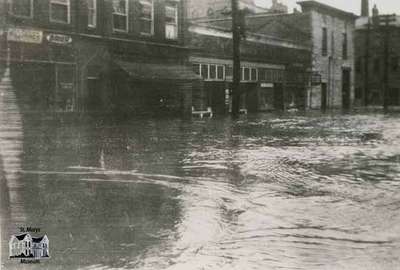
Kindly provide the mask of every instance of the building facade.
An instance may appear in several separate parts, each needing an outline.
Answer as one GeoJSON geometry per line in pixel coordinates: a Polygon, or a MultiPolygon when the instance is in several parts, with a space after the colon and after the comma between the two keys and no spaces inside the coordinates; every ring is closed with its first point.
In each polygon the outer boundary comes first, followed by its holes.
{"type": "Polygon", "coordinates": [[[387,27],[380,24],[378,15],[379,15],[378,9],[374,6],[372,18],[368,16],[369,12],[366,11],[368,7],[368,1],[363,1],[365,8],[363,8],[365,16],[360,17],[357,21],[355,35],[355,72],[355,101],[357,106],[383,106],[385,96],[384,92],[385,70],[387,71],[388,87],[387,97],[389,106],[400,106],[400,77],[399,66],[400,48],[397,44],[400,42],[400,16],[393,16],[394,21],[387,27]],[[385,46],[385,40],[387,40],[389,49],[386,57],[385,46]],[[384,62],[387,57],[387,63],[384,62]]]}
{"type": "Polygon", "coordinates": [[[302,9],[302,13],[308,15],[310,19],[310,25],[306,31],[309,31],[312,42],[312,85],[307,93],[308,99],[308,107],[312,109],[329,109],[340,108],[349,109],[352,105],[354,101],[354,35],[356,15],[352,14],[315,1],[303,1],[298,3],[302,9]]]}
{"type": "MultiPolygon", "coordinates": [[[[306,108],[306,96],[309,80],[311,61],[311,46],[308,36],[297,29],[294,24],[308,24],[308,17],[279,16],[271,14],[262,14],[246,16],[246,37],[241,44],[241,110],[251,112],[273,110],[280,110],[291,107],[306,108]]],[[[203,110],[209,107],[217,114],[229,112],[231,103],[232,75],[233,64],[232,59],[232,49],[231,18],[224,19],[210,19],[193,21],[189,28],[187,41],[191,48],[190,61],[196,74],[200,75],[204,79],[202,91],[196,91],[193,103],[196,110],[203,110]]]]}
{"type": "Polygon", "coordinates": [[[43,110],[67,112],[105,111],[118,111],[129,113],[136,113],[160,111],[182,112],[191,110],[192,84],[199,79],[187,64],[187,49],[184,45],[184,36],[185,8],[180,0],[88,0],[83,1],[61,0],[22,0],[2,2],[2,9],[5,15],[2,26],[1,55],[3,66],[7,59],[8,51],[11,62],[11,77],[20,102],[26,110],[43,110]]]}

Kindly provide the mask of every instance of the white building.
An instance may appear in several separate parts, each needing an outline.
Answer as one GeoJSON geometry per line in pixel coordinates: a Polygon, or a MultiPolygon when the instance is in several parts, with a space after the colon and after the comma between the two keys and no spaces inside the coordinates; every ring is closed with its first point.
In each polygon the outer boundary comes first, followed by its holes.
{"type": "Polygon", "coordinates": [[[33,237],[29,234],[23,234],[15,236],[12,236],[9,242],[9,254],[10,258],[27,258],[25,257],[34,258],[44,258],[49,257],[49,240],[46,235],[37,238],[33,237]]]}

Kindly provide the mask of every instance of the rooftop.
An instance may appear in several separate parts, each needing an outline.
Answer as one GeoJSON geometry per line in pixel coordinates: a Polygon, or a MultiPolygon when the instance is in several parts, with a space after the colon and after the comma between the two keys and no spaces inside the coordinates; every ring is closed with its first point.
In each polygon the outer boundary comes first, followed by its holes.
{"type": "Polygon", "coordinates": [[[303,12],[307,12],[311,10],[315,10],[318,11],[322,13],[329,13],[334,14],[337,16],[345,17],[351,19],[355,19],[359,17],[353,13],[342,10],[319,2],[317,1],[311,0],[309,1],[301,1],[297,2],[302,8],[303,12]]]}

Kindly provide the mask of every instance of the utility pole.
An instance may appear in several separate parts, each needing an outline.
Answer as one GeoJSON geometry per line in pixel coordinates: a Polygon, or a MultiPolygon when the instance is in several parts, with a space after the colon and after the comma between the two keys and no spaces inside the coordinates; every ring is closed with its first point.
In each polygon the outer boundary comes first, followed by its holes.
{"type": "Polygon", "coordinates": [[[369,71],[370,51],[370,41],[371,27],[371,23],[369,17],[368,20],[366,32],[366,40],[365,44],[366,44],[365,54],[364,73],[364,97],[363,95],[364,101],[364,106],[368,106],[369,104],[369,71]]]}
{"type": "Polygon", "coordinates": [[[241,16],[238,5],[238,0],[231,0],[232,18],[232,24],[233,46],[233,72],[232,95],[232,117],[238,117],[240,112],[240,86],[241,74],[240,53],[241,31],[242,33],[240,22],[241,21],[240,16],[241,16]]]}
{"type": "Polygon", "coordinates": [[[383,105],[385,112],[388,109],[390,96],[389,95],[389,57],[390,27],[390,23],[396,21],[396,15],[380,15],[379,18],[380,24],[381,22],[384,26],[383,32],[384,30],[384,40],[383,38],[384,46],[384,53],[383,51],[384,59],[384,66],[383,87],[383,105]]]}

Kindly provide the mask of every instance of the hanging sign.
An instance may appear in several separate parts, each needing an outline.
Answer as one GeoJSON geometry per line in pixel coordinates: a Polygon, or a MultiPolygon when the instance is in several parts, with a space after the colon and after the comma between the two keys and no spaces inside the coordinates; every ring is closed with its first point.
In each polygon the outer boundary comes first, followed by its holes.
{"type": "Polygon", "coordinates": [[[72,43],[72,37],[67,35],[59,34],[48,34],[46,38],[49,43],[53,43],[62,45],[66,45],[72,43]]]}
{"type": "Polygon", "coordinates": [[[43,39],[43,32],[41,31],[28,29],[16,28],[9,28],[7,33],[7,37],[8,41],[16,42],[29,43],[41,44],[43,39]]]}

